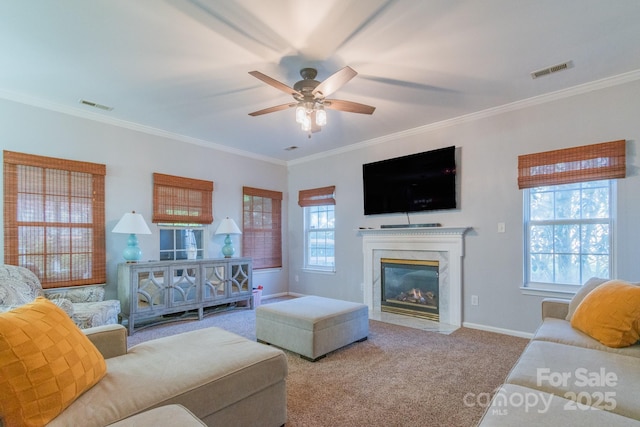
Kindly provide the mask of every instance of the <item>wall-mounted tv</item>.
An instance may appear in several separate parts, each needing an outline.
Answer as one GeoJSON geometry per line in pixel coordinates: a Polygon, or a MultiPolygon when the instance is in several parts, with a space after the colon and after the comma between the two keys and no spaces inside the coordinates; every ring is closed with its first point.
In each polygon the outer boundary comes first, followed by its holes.
{"type": "Polygon", "coordinates": [[[456,209],[456,179],[455,146],[444,148],[396,158],[365,164],[363,166],[364,202],[364,214],[369,215],[391,213],[404,213],[435,210],[456,209]]]}

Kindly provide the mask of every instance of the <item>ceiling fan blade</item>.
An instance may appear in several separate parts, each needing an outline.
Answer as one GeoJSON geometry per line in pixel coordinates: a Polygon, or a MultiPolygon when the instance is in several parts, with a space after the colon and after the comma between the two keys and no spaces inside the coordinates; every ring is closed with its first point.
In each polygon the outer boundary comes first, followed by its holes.
{"type": "Polygon", "coordinates": [[[347,66],[333,74],[318,85],[312,92],[313,95],[317,97],[316,94],[319,94],[321,98],[328,96],[333,93],[350,80],[357,75],[357,72],[350,67],[347,66]]]}
{"type": "Polygon", "coordinates": [[[302,97],[303,95],[299,92],[292,88],[264,74],[258,71],[250,71],[249,74],[255,77],[271,86],[288,94],[292,96],[298,96],[302,97]]]}
{"type": "Polygon", "coordinates": [[[342,111],[355,113],[366,114],[371,114],[375,111],[375,107],[369,106],[367,105],[349,101],[331,99],[329,100],[325,100],[323,104],[324,104],[325,108],[342,111]]]}
{"type": "Polygon", "coordinates": [[[294,107],[298,104],[296,103],[287,103],[289,104],[284,104],[276,106],[271,107],[250,113],[248,114],[251,116],[257,116],[274,112],[284,110],[289,108],[294,107]]]}

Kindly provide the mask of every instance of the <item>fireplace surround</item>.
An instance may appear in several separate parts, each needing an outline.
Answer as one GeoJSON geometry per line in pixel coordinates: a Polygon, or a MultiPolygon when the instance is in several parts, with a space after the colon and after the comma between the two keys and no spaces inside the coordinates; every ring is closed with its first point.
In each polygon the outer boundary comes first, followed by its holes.
{"type": "Polygon", "coordinates": [[[357,230],[362,238],[364,265],[362,292],[363,302],[368,305],[370,312],[378,314],[382,311],[381,304],[381,260],[385,258],[409,260],[437,261],[439,273],[439,322],[459,327],[462,323],[462,262],[464,254],[464,235],[471,227],[412,227],[410,228],[395,228],[363,229],[357,230]]]}

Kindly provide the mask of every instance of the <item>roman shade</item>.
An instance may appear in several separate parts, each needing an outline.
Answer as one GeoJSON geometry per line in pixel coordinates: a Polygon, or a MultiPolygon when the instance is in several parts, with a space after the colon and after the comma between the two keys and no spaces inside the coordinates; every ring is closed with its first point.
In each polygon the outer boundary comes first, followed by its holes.
{"type": "Polygon", "coordinates": [[[283,196],[281,192],[249,187],[243,187],[243,231],[242,238],[243,256],[253,258],[253,269],[276,268],[282,267],[282,253],[281,204],[283,196]]]}
{"type": "Polygon", "coordinates": [[[153,211],[152,222],[159,223],[209,224],[213,222],[212,203],[212,194],[214,190],[214,183],[210,181],[153,173],[153,211]]]}
{"type": "Polygon", "coordinates": [[[26,267],[34,272],[44,288],[66,287],[80,285],[101,284],[106,281],[104,189],[105,165],[93,163],[4,151],[4,263],[26,267]]]}
{"type": "Polygon", "coordinates": [[[518,185],[520,189],[551,185],[556,185],[607,179],[624,178],[626,174],[625,159],[626,140],[614,141],[525,155],[518,156],[518,185]]]}
{"type": "Polygon", "coordinates": [[[304,207],[311,206],[332,205],[336,205],[335,196],[335,186],[328,186],[319,188],[304,190],[299,191],[299,195],[298,202],[299,206],[304,207]]]}

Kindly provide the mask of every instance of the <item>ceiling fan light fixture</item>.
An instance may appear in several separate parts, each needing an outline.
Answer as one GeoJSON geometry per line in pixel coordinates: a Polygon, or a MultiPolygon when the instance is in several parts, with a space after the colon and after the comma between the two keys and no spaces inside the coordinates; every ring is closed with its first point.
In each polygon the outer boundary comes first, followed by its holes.
{"type": "Polygon", "coordinates": [[[307,114],[306,113],[301,124],[301,129],[306,132],[310,131],[311,129],[311,119],[309,115],[307,114]]]}
{"type": "Polygon", "coordinates": [[[327,124],[327,117],[326,112],[324,108],[324,106],[320,105],[317,107],[316,114],[316,125],[321,126],[323,126],[327,124]]]}
{"type": "Polygon", "coordinates": [[[295,111],[296,122],[300,124],[302,124],[307,113],[306,108],[303,103],[299,103],[295,111]]]}

